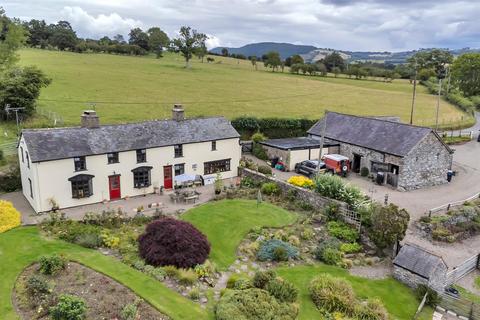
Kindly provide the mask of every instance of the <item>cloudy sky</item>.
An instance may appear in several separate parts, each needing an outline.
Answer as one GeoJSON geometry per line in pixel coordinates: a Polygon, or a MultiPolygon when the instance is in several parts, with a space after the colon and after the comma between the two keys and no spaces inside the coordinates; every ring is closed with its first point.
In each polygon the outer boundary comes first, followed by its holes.
{"type": "Polygon", "coordinates": [[[176,30],[183,25],[189,25],[210,36],[209,47],[218,46],[240,46],[248,43],[265,41],[288,42],[299,44],[309,44],[324,48],[333,48],[343,50],[389,50],[396,51],[400,50],[433,47],[461,48],[465,47],[480,48],[480,0],[455,1],[445,0],[230,0],[77,0],[3,0],[1,4],[9,15],[24,19],[44,19],[48,22],[55,22],[59,20],[69,20],[79,36],[96,38],[106,35],[112,36],[118,33],[126,36],[131,28],[136,27],[147,28],[151,26],[159,26],[171,36],[175,36],[176,30]]]}

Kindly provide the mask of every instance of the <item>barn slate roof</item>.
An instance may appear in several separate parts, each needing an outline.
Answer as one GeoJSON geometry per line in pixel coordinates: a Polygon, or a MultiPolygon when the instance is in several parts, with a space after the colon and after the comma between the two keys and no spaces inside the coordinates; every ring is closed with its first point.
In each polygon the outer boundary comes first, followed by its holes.
{"type": "MultiPolygon", "coordinates": [[[[402,157],[406,156],[422,139],[433,131],[431,128],[416,126],[389,120],[369,117],[364,117],[338,113],[334,112],[326,112],[326,119],[327,126],[325,136],[327,138],[385,153],[402,157]]],[[[322,119],[306,132],[310,134],[320,136],[322,135],[324,121],[322,119]]],[[[444,144],[448,151],[452,152],[450,148],[444,144]]],[[[437,136],[442,144],[441,139],[437,136]]]]}
{"type": "Polygon", "coordinates": [[[442,258],[414,245],[410,244],[405,244],[401,249],[398,254],[395,258],[393,262],[394,265],[400,267],[418,275],[428,280],[432,274],[437,268],[440,264],[446,265],[442,258]]]}
{"type": "Polygon", "coordinates": [[[226,139],[240,137],[239,133],[235,130],[229,121],[222,117],[212,117],[210,118],[192,118],[179,121],[171,120],[160,120],[126,124],[110,125],[104,125],[97,128],[75,127],[47,129],[30,129],[22,131],[32,162],[37,162],[84,156],[158,147],[226,139]]]}
{"type": "MultiPolygon", "coordinates": [[[[313,148],[320,148],[320,140],[311,138],[303,137],[299,137],[297,138],[289,138],[269,139],[265,141],[259,142],[261,144],[279,149],[286,150],[299,150],[313,148]]],[[[326,138],[324,142],[324,147],[340,145],[338,142],[334,142],[326,138]]]]}

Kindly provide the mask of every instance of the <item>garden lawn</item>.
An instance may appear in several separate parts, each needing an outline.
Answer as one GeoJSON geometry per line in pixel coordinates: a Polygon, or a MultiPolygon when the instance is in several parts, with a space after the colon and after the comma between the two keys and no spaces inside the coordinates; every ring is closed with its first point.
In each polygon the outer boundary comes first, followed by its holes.
{"type": "MultiPolygon", "coordinates": [[[[308,289],[310,281],[316,276],[321,273],[327,273],[333,276],[346,279],[352,286],[355,292],[359,298],[364,299],[377,297],[381,300],[394,320],[411,320],[417,309],[419,304],[412,291],[406,286],[391,278],[380,280],[372,280],[350,275],[346,270],[336,267],[320,264],[311,266],[283,267],[276,270],[278,275],[291,282],[299,288],[300,312],[298,320],[303,320],[317,319],[319,314],[313,302],[310,297],[308,289]]],[[[431,319],[433,310],[427,308],[421,315],[420,319],[431,319]]]]}
{"type": "Polygon", "coordinates": [[[174,319],[210,319],[214,317],[198,305],[166,287],[159,282],[111,257],[105,256],[96,251],[57,240],[48,240],[42,237],[36,227],[21,227],[9,231],[0,235],[0,314],[2,320],[19,319],[12,305],[11,298],[13,288],[17,277],[25,267],[37,260],[41,255],[57,253],[65,255],[67,259],[76,261],[87,266],[112,278],[134,291],[139,296],[150,303],[160,311],[174,319]]]}
{"type": "Polygon", "coordinates": [[[239,244],[249,231],[255,227],[280,227],[294,223],[297,217],[294,213],[288,211],[268,203],[262,202],[257,207],[257,202],[252,200],[225,200],[217,202],[211,202],[190,210],[182,216],[182,219],[191,223],[204,233],[207,237],[212,246],[210,256],[210,260],[216,263],[219,268],[225,269],[235,261],[236,257],[236,250],[239,244]]]}

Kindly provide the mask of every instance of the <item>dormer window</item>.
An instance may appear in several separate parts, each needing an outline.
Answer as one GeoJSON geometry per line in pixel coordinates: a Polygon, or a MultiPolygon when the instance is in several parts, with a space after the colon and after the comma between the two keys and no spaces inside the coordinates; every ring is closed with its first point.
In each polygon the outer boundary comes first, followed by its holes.
{"type": "Polygon", "coordinates": [[[137,152],[136,153],[137,163],[142,163],[147,162],[146,153],[146,149],[139,149],[135,151],[137,152]]]}
{"type": "Polygon", "coordinates": [[[82,157],[75,157],[74,160],[74,167],[75,171],[82,171],[87,170],[86,165],[86,160],[85,156],[80,156],[82,157]]]}
{"type": "Polygon", "coordinates": [[[183,145],[179,144],[180,145],[175,145],[174,148],[174,157],[176,158],[183,157],[183,145]]]}

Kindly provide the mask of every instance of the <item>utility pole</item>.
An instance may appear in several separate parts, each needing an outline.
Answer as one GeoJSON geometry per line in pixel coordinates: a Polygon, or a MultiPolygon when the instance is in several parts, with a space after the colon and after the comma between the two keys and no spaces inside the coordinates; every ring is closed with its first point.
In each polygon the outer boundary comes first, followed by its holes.
{"type": "Polygon", "coordinates": [[[418,69],[417,64],[417,60],[415,57],[415,64],[414,83],[413,92],[412,103],[410,119],[410,124],[413,124],[413,117],[415,104],[416,94],[417,79],[418,69]]]}
{"type": "Polygon", "coordinates": [[[442,80],[440,77],[439,82],[439,87],[437,100],[436,117],[435,130],[438,131],[439,117],[440,101],[441,97],[442,85],[442,80]]]}
{"type": "Polygon", "coordinates": [[[322,157],[325,136],[326,132],[327,120],[327,116],[328,112],[326,111],[323,118],[323,124],[320,142],[319,152],[319,156],[318,163],[316,170],[317,175],[319,174],[320,168],[320,164],[322,157]]]}

